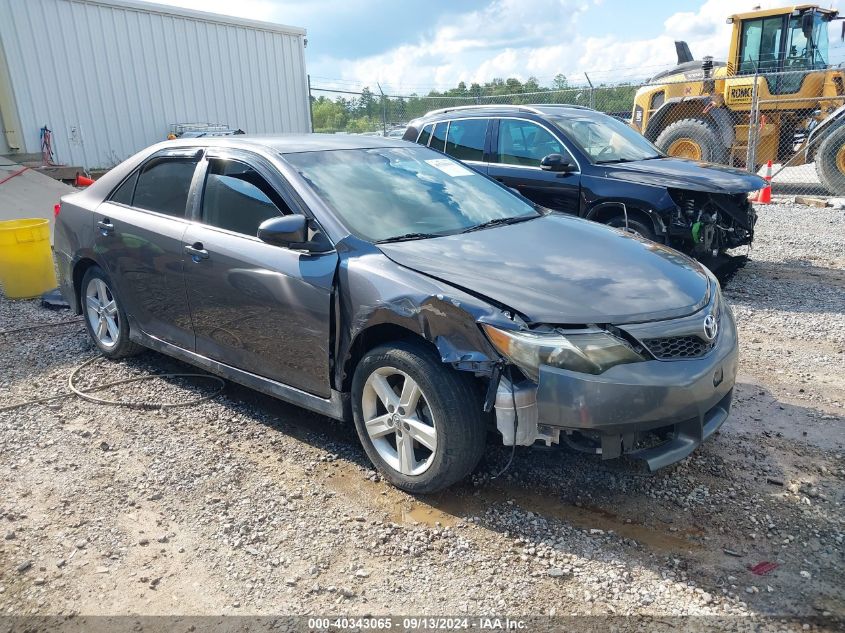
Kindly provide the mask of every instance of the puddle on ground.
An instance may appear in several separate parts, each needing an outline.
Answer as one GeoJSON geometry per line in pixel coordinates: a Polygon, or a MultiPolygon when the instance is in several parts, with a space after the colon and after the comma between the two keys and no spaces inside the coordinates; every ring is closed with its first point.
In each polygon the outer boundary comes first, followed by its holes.
{"type": "Polygon", "coordinates": [[[471,517],[483,517],[489,507],[510,503],[514,506],[549,520],[558,520],[584,530],[596,529],[612,531],[620,537],[634,540],[650,549],[664,551],[684,551],[700,548],[699,542],[687,540],[686,536],[699,536],[703,532],[696,530],[685,530],[670,534],[663,530],[633,522],[626,522],[625,518],[603,509],[590,506],[577,506],[562,499],[553,492],[533,492],[518,488],[499,485],[488,486],[479,491],[464,490],[458,487],[430,496],[415,498],[399,491],[382,482],[373,482],[362,478],[359,471],[352,472],[342,465],[329,472],[325,483],[339,496],[347,499],[356,507],[366,506],[384,512],[392,522],[409,525],[419,524],[431,527],[453,527],[471,517]]]}

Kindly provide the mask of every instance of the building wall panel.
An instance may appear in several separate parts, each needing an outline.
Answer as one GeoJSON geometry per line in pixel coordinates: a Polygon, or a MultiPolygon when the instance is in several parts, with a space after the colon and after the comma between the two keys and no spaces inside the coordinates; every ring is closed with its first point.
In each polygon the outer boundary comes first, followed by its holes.
{"type": "Polygon", "coordinates": [[[304,56],[304,29],[255,22],[127,0],[0,0],[0,41],[6,54],[27,153],[40,152],[39,129],[45,125],[52,129],[57,162],[95,168],[112,166],[144,147],[167,137],[171,124],[200,122],[224,124],[258,134],[310,132],[310,119],[304,56]]]}

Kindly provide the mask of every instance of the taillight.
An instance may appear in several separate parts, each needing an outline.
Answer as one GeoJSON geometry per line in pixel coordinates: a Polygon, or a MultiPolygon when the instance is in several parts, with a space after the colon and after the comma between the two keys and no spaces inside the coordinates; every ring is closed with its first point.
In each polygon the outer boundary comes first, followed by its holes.
{"type": "Polygon", "coordinates": [[[59,214],[61,209],[61,204],[55,204],[54,207],[54,217],[58,217],[59,214]]]}

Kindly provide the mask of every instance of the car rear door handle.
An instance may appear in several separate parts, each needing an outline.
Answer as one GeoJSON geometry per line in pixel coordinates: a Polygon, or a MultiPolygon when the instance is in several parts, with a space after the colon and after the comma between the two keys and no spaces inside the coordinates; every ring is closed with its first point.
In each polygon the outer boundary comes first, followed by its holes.
{"type": "Polygon", "coordinates": [[[101,233],[105,236],[110,234],[114,232],[114,226],[108,218],[104,218],[96,223],[101,233]]]}
{"type": "Polygon", "coordinates": [[[208,259],[209,255],[208,251],[203,248],[203,243],[197,242],[192,245],[187,245],[184,247],[185,251],[191,255],[193,261],[198,262],[203,259],[208,259]]]}

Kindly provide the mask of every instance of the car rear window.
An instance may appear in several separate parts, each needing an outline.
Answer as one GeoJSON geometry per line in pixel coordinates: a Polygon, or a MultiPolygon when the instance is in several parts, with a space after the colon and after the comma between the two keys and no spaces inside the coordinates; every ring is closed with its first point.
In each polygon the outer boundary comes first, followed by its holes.
{"type": "Polygon", "coordinates": [[[174,158],[168,157],[155,159],[146,164],[139,175],[132,202],[132,206],[173,216],[184,217],[191,183],[198,159],[192,158],[174,158]]]}

